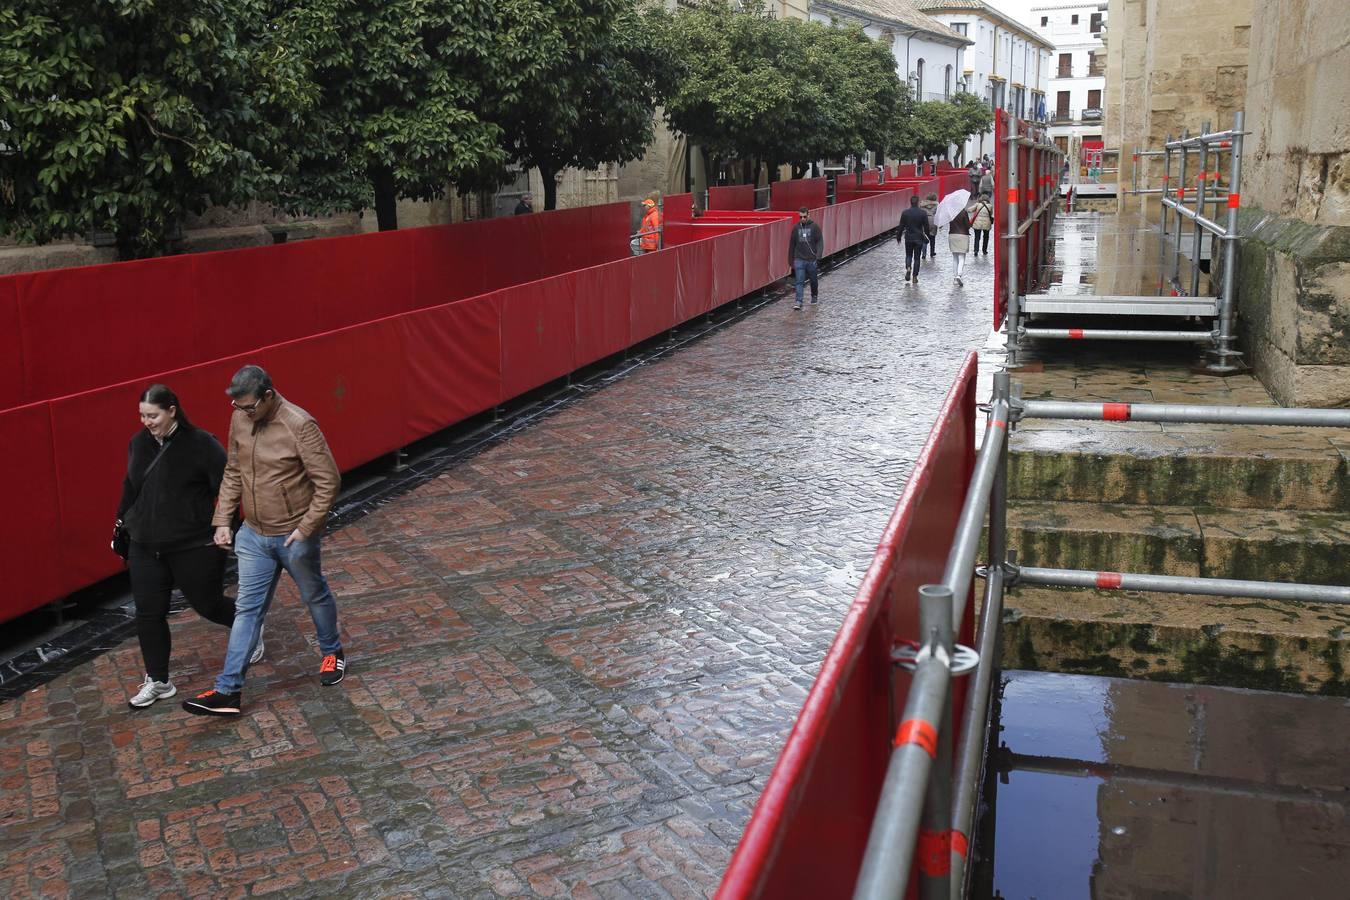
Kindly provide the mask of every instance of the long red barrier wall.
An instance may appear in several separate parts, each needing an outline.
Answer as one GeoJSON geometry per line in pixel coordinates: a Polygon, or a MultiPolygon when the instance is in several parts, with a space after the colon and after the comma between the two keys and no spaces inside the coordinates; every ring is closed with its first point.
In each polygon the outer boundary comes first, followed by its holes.
{"type": "MultiPolygon", "coordinates": [[[[974,464],[976,358],[971,353],[963,363],[881,540],[865,578],[826,657],[721,883],[718,900],[791,897],[840,898],[852,896],[910,678],[891,664],[890,650],[897,640],[918,638],[917,591],[922,584],[940,582],[974,464]]],[[[968,605],[959,642],[970,645],[974,617],[968,605]]]]}
{"type": "MultiPolygon", "coordinates": [[[[668,225],[667,250],[634,258],[614,258],[613,244],[627,254],[628,204],[549,214],[147,261],[0,279],[0,320],[9,339],[24,331],[0,362],[0,388],[38,401],[0,407],[0,467],[14,475],[5,508],[24,512],[0,518],[0,622],[115,573],[120,564],[107,547],[139,391],[154,380],[170,383],[195,422],[223,437],[230,409],[222,391],[233,371],[250,361],[271,369],[281,392],[319,418],[341,468],[348,470],[767,285],[788,273],[787,243],[792,215],[731,210],[668,225]],[[38,297],[60,312],[79,338],[57,333],[38,297]],[[553,238],[588,226],[592,231],[571,246],[550,247],[553,238]],[[572,265],[574,269],[523,282],[520,273],[572,265]],[[544,262],[521,260],[521,248],[538,251],[544,262]],[[27,312],[43,327],[21,328],[27,312]],[[479,270],[516,268],[516,276],[479,270]]],[[[894,228],[901,210],[893,193],[817,209],[830,254],[894,228]]],[[[824,181],[800,191],[824,202],[824,181]]]]}
{"type": "Polygon", "coordinates": [[[713,210],[753,210],[755,206],[755,186],[748,184],[743,185],[717,186],[708,187],[708,209],[713,210]]]}
{"type": "Polygon", "coordinates": [[[0,278],[0,324],[15,326],[0,329],[0,410],[86,390],[363,322],[440,304],[628,257],[630,205],[618,203],[475,222],[122,263],[44,271],[0,278]]]}

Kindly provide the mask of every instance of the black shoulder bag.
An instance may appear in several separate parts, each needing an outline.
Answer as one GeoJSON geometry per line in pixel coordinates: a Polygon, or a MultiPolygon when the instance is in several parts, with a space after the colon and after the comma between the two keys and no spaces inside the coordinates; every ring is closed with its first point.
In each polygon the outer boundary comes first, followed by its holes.
{"type": "MultiPolygon", "coordinates": [[[[122,518],[118,518],[115,522],[110,548],[125,562],[129,556],[131,538],[122,518]]],[[[141,487],[128,507],[128,511],[133,507],[152,471],[169,447],[169,443],[165,442],[143,474],[141,487]]]]}

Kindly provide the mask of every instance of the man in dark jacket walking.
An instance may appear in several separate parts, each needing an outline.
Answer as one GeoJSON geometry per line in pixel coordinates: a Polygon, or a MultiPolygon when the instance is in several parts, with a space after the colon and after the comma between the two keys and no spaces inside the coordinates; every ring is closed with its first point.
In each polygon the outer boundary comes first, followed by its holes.
{"type": "Polygon", "coordinates": [[[920,264],[923,252],[928,245],[930,222],[927,211],[923,209],[917,196],[911,196],[909,208],[902,213],[897,232],[897,241],[904,241],[906,257],[906,281],[917,283],[920,264]]]}
{"type": "Polygon", "coordinates": [[[794,306],[795,311],[802,309],[805,283],[809,277],[811,291],[811,304],[818,303],[818,263],[823,253],[823,235],[820,228],[810,217],[810,210],[804,206],[799,209],[800,222],[793,227],[789,247],[789,257],[792,262],[795,279],[796,300],[794,306]]]}

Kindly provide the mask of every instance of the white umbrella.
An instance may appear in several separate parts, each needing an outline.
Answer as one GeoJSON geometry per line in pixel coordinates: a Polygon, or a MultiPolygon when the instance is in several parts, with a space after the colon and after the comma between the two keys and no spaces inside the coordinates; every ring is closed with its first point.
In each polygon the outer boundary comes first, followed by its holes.
{"type": "Polygon", "coordinates": [[[967,206],[971,193],[965,189],[958,189],[948,194],[941,200],[934,214],[935,225],[939,227],[949,224],[967,206]]]}

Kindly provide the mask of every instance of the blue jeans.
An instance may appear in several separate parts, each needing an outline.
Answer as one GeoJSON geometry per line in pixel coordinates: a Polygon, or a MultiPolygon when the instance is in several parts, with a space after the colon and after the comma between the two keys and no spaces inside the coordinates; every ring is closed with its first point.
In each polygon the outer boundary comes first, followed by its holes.
{"type": "Polygon", "coordinates": [[[802,305],[805,283],[809,277],[811,292],[813,301],[818,297],[818,261],[812,260],[793,259],[793,266],[795,277],[796,305],[802,305]]]}
{"type": "Polygon", "coordinates": [[[223,670],[216,680],[215,689],[222,693],[235,693],[241,690],[248,664],[282,571],[288,572],[296,583],[314,621],[321,652],[326,655],[338,652],[341,648],[337,622],[336,600],[321,571],[320,534],[284,547],[287,536],[262,536],[244,523],[235,536],[239,589],[223,670]]]}

